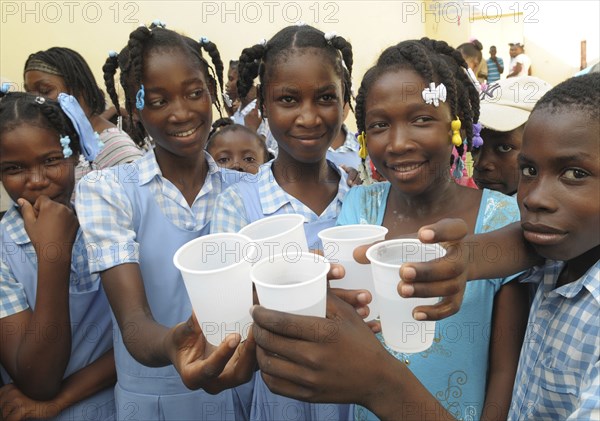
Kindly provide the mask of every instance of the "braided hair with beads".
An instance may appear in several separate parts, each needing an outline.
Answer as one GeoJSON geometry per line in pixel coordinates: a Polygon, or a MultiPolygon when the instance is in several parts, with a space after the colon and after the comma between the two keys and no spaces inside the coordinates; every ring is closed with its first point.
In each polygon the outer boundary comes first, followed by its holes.
{"type": "Polygon", "coordinates": [[[217,47],[214,43],[203,37],[199,42],[168,29],[161,25],[154,23],[149,27],[141,26],[131,32],[127,46],[118,53],[111,52],[103,67],[104,77],[107,91],[115,108],[120,117],[119,100],[115,84],[115,72],[120,69],[120,82],[125,94],[125,108],[129,117],[130,134],[134,141],[140,145],[145,145],[146,132],[141,122],[134,120],[134,115],[136,103],[136,94],[142,85],[144,58],[152,51],[164,49],[179,49],[189,55],[192,59],[197,61],[212,90],[211,95],[214,104],[221,115],[221,107],[219,99],[222,95],[223,87],[223,74],[224,66],[217,47]],[[212,67],[203,56],[202,50],[206,51],[211,58],[212,67]],[[220,95],[216,94],[218,88],[220,95]]]}
{"type": "MultiPolygon", "coordinates": [[[[394,70],[407,69],[415,71],[427,82],[443,83],[447,89],[447,103],[449,104],[452,116],[458,116],[466,133],[468,151],[471,149],[473,136],[473,124],[479,120],[479,98],[477,90],[470,80],[466,72],[468,67],[460,52],[450,46],[446,42],[423,38],[419,40],[407,40],[388,48],[382,53],[374,66],[366,72],[361,84],[356,100],[356,114],[357,127],[360,133],[365,132],[365,103],[371,87],[383,74],[394,70]]],[[[464,152],[464,144],[456,147],[460,157],[464,152]]]]}
{"type": "MultiPolygon", "coordinates": [[[[41,98],[31,94],[19,92],[13,92],[5,93],[0,91],[0,136],[24,124],[54,131],[60,136],[69,136],[70,140],[69,146],[74,154],[78,156],[81,152],[80,138],[74,126],[57,101],[41,98]]],[[[57,144],[60,139],[57,137],[57,144]]]]}
{"type": "Polygon", "coordinates": [[[333,66],[337,74],[343,82],[344,103],[350,103],[351,95],[351,80],[353,61],[352,45],[342,36],[334,36],[327,40],[324,32],[308,25],[285,27],[265,43],[260,43],[243,50],[240,56],[238,66],[238,80],[237,85],[239,98],[245,97],[253,85],[255,77],[259,76],[259,84],[257,92],[259,106],[264,115],[264,86],[267,84],[271,69],[280,61],[293,54],[296,49],[311,48],[320,49],[333,66]]]}

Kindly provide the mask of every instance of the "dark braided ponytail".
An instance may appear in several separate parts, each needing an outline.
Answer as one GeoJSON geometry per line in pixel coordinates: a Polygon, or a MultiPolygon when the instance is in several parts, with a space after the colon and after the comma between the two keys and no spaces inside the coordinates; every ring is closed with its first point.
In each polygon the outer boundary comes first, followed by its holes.
{"type": "Polygon", "coordinates": [[[330,60],[343,84],[344,103],[351,103],[351,83],[353,60],[352,46],[345,38],[332,34],[326,39],[325,33],[313,27],[306,25],[293,25],[283,29],[276,34],[265,44],[257,44],[249,48],[244,49],[240,55],[238,67],[238,93],[241,98],[245,97],[253,86],[254,79],[259,76],[259,85],[257,94],[259,106],[263,112],[264,96],[264,86],[267,82],[270,68],[280,60],[294,53],[295,49],[312,48],[321,50],[326,58],[330,60]]]}
{"type": "Polygon", "coordinates": [[[42,98],[31,94],[19,92],[12,92],[6,93],[0,92],[0,137],[4,134],[24,124],[54,131],[59,135],[56,140],[58,144],[60,136],[69,136],[71,140],[69,146],[75,155],[81,154],[80,140],[79,136],[72,123],[63,111],[57,101],[42,98]]]}
{"type": "Polygon", "coordinates": [[[143,83],[144,59],[150,51],[179,49],[198,63],[209,85],[215,89],[211,94],[212,99],[220,114],[221,110],[217,88],[222,94],[223,76],[224,66],[216,45],[208,40],[201,43],[166,28],[162,22],[156,21],[149,27],[141,26],[131,32],[127,45],[118,55],[117,59],[109,57],[103,67],[106,86],[114,106],[119,113],[119,104],[114,82],[114,78],[117,68],[120,70],[120,83],[125,93],[125,108],[129,117],[130,136],[140,145],[145,145],[146,132],[142,124],[134,118],[136,95],[143,83]],[[202,55],[202,48],[210,55],[213,66],[209,65],[202,55]]]}
{"type": "MultiPolygon", "coordinates": [[[[447,102],[450,107],[452,118],[459,117],[466,134],[469,150],[472,142],[473,132],[473,124],[477,122],[479,117],[479,98],[477,90],[466,73],[467,65],[460,52],[451,47],[445,41],[438,41],[426,38],[419,40],[408,40],[386,49],[379,58],[375,66],[367,71],[360,86],[356,101],[356,119],[359,132],[365,132],[365,102],[370,89],[374,82],[386,72],[404,69],[410,69],[415,71],[426,81],[431,81],[437,84],[442,83],[447,87],[447,102]]],[[[464,151],[462,145],[456,148],[461,156],[464,151]]]]}

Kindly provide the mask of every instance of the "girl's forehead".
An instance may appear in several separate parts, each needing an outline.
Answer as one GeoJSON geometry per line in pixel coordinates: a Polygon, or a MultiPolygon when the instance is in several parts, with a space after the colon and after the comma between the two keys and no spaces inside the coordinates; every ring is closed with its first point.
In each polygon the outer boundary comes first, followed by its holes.
{"type": "Polygon", "coordinates": [[[265,74],[272,78],[287,78],[290,73],[298,77],[305,75],[318,75],[341,81],[341,76],[338,74],[336,65],[324,50],[312,47],[306,47],[304,48],[294,48],[290,50],[280,52],[277,56],[265,64],[265,74]]]}

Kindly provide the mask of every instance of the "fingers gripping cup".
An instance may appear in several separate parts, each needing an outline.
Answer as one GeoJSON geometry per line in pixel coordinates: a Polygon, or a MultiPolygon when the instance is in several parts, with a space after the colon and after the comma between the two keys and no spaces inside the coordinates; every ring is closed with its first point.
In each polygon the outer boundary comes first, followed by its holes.
{"type": "Polygon", "coordinates": [[[337,287],[347,289],[366,289],[372,294],[372,301],[369,305],[370,311],[369,316],[366,320],[372,320],[378,317],[379,313],[373,281],[372,271],[369,265],[360,264],[354,260],[353,255],[354,249],[359,246],[368,244],[385,239],[388,229],[378,225],[359,224],[355,225],[339,226],[322,230],[318,235],[322,241],[325,258],[332,263],[338,263],[344,266],[346,273],[343,279],[331,282],[332,287],[337,287]]]}
{"type": "Polygon", "coordinates": [[[254,261],[256,262],[267,257],[271,259],[278,255],[283,253],[292,258],[299,255],[302,252],[308,252],[308,247],[304,227],[305,218],[301,215],[295,214],[285,214],[283,215],[275,215],[255,221],[244,227],[238,233],[245,235],[255,242],[258,247],[258,253],[254,261]]]}
{"type": "Polygon", "coordinates": [[[251,279],[255,283],[260,304],[269,309],[302,315],[325,317],[326,313],[326,297],[327,281],[326,277],[331,265],[321,256],[306,251],[297,256],[282,254],[277,256],[264,258],[253,266],[250,273],[251,279]]]}
{"type": "Polygon", "coordinates": [[[414,353],[424,351],[432,345],[435,332],[435,321],[417,321],[412,316],[413,309],[418,306],[427,305],[432,305],[438,302],[440,298],[402,298],[397,291],[397,286],[400,280],[399,273],[400,266],[405,263],[428,261],[445,256],[446,250],[438,244],[424,244],[416,239],[401,239],[385,241],[371,246],[367,251],[366,256],[370,260],[376,295],[378,300],[383,338],[387,346],[396,351],[406,353],[414,353]]]}
{"type": "Polygon", "coordinates": [[[174,255],[173,262],[180,271],[196,317],[208,342],[214,345],[220,344],[227,335],[233,333],[240,333],[243,339],[247,338],[252,321],[248,311],[252,305],[252,284],[249,273],[256,250],[255,246],[248,237],[239,234],[222,233],[203,236],[183,245],[174,255]]]}

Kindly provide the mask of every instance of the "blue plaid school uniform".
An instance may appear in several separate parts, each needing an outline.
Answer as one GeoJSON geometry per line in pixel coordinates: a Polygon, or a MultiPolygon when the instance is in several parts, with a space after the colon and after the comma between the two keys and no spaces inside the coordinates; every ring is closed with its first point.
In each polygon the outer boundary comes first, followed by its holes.
{"type": "Polygon", "coordinates": [[[510,420],[558,419],[563,420],[600,420],[600,260],[596,263],[577,281],[556,288],[556,282],[565,262],[549,261],[523,282],[534,282],[539,284],[531,309],[515,382],[509,416],[510,420]]]}
{"type": "MultiPolygon", "coordinates": [[[[109,305],[100,281],[99,275],[91,273],[88,266],[89,256],[84,243],[81,230],[78,231],[72,252],[69,293],[69,307],[71,327],[71,355],[64,374],[65,378],[89,365],[112,348],[112,326],[109,314],[109,305]]],[[[0,265],[0,318],[7,317],[30,308],[35,310],[38,277],[37,268],[37,256],[32,243],[25,230],[24,222],[16,206],[13,202],[0,223],[0,231],[2,238],[2,259],[0,265]]],[[[62,411],[54,420],[92,419],[103,420],[114,420],[115,409],[113,388],[110,387],[62,411]]],[[[12,382],[3,368],[0,373],[5,384],[12,382]]]]}
{"type": "MultiPolygon", "coordinates": [[[[204,184],[190,208],[181,192],[163,176],[152,150],[135,162],[88,174],[78,186],[77,201],[81,224],[88,243],[96,245],[97,255],[91,267],[93,272],[99,272],[124,263],[137,263],[140,269],[149,306],[156,321],[165,326],[173,326],[188,319],[193,311],[180,273],[171,262],[172,257],[180,246],[209,232],[209,222],[215,198],[236,176],[232,172],[220,170],[209,155],[205,154],[210,167],[204,184]]],[[[202,390],[190,391],[183,383],[175,368],[171,365],[164,367],[146,367],[135,360],[126,349],[121,333],[115,320],[114,343],[118,380],[115,390],[117,419],[170,420],[231,420],[248,418],[252,384],[211,395],[202,390]]]]}

